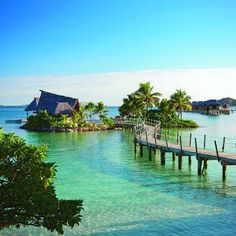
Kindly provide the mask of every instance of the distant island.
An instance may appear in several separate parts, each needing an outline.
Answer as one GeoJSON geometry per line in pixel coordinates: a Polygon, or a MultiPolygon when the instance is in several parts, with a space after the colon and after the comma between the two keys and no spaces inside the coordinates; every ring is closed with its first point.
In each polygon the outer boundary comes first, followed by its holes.
{"type": "Polygon", "coordinates": [[[0,105],[0,108],[25,108],[28,106],[26,105],[0,105]]]}
{"type": "Polygon", "coordinates": [[[218,103],[223,106],[224,105],[226,104],[230,106],[236,106],[236,99],[235,99],[228,97],[227,98],[223,98],[219,100],[217,100],[218,103]]]}

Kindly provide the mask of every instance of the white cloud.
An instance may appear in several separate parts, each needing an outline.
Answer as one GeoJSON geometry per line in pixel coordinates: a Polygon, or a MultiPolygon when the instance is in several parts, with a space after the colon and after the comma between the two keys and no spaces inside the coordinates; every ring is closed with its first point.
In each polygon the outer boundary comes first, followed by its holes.
{"type": "Polygon", "coordinates": [[[177,89],[185,89],[191,96],[194,100],[203,100],[213,98],[220,98],[228,96],[236,98],[236,68],[224,68],[222,69],[204,69],[170,70],[151,70],[132,72],[119,72],[87,75],[49,76],[15,77],[1,77],[0,82],[1,86],[0,101],[1,104],[24,104],[29,102],[34,97],[39,95],[39,89],[41,89],[70,96],[77,97],[82,101],[97,101],[101,100],[110,105],[118,105],[122,103],[122,98],[138,88],[139,83],[149,81],[154,85],[155,91],[161,92],[164,97],[168,97],[177,89]]]}

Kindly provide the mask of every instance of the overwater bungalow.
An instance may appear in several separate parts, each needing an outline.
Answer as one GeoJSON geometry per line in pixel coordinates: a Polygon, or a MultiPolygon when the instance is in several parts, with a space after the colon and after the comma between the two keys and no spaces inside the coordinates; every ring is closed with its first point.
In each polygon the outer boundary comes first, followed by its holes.
{"type": "Polygon", "coordinates": [[[212,115],[229,114],[230,114],[230,107],[227,105],[221,106],[219,102],[216,100],[211,99],[213,100],[201,101],[196,101],[192,102],[192,111],[194,112],[198,112],[202,114],[212,115]]]}
{"type": "Polygon", "coordinates": [[[198,112],[203,114],[212,115],[219,115],[220,113],[220,105],[217,100],[209,100],[205,101],[196,101],[192,102],[192,109],[194,112],[198,112]]]}
{"type": "Polygon", "coordinates": [[[220,107],[220,112],[223,114],[230,114],[231,110],[231,109],[230,105],[226,104],[224,104],[224,105],[220,107]]]}
{"type": "Polygon", "coordinates": [[[45,110],[51,115],[67,114],[71,114],[75,111],[78,111],[80,107],[80,104],[78,99],[61,95],[56,94],[52,93],[41,90],[40,89],[41,93],[40,97],[37,97],[33,99],[33,101],[24,109],[26,110],[28,116],[28,112],[38,113],[36,112],[41,111],[45,110]]]}

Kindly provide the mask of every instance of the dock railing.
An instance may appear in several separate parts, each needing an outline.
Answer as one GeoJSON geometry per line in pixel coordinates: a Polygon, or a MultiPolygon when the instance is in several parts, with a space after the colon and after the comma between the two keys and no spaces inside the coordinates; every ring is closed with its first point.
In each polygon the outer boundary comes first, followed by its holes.
{"type": "Polygon", "coordinates": [[[131,126],[129,127],[135,126],[141,123],[142,123],[142,119],[138,118],[115,118],[114,121],[116,125],[118,125],[131,126]]]}
{"type": "Polygon", "coordinates": [[[135,155],[137,152],[137,145],[140,149],[139,153],[141,158],[143,155],[143,147],[146,146],[148,150],[149,161],[152,161],[152,151],[160,150],[160,156],[161,164],[165,166],[165,152],[172,152],[172,160],[175,161],[175,157],[178,156],[178,168],[182,169],[182,157],[188,157],[189,166],[192,163],[191,157],[195,155],[198,165],[198,175],[200,176],[204,173],[206,173],[208,160],[221,162],[222,168],[222,180],[226,181],[226,165],[236,165],[236,139],[223,137],[218,137],[207,135],[202,135],[195,133],[180,132],[179,130],[167,129],[162,130],[160,122],[156,120],[144,119],[145,120],[137,119],[124,119],[117,121],[119,124],[128,125],[134,129],[134,143],[135,155]]]}
{"type": "Polygon", "coordinates": [[[119,125],[133,128],[134,132],[134,137],[138,140],[142,135],[146,136],[147,132],[149,137],[153,137],[159,140],[170,143],[180,145],[187,147],[195,147],[195,139],[199,148],[207,149],[209,150],[216,151],[216,145],[219,152],[236,153],[236,139],[227,137],[219,137],[210,135],[202,134],[187,132],[183,132],[177,129],[162,129],[160,121],[152,119],[128,118],[120,118],[115,120],[115,124],[119,125]],[[153,127],[153,129],[147,128],[149,127],[153,127]]]}
{"type": "Polygon", "coordinates": [[[155,128],[155,134],[158,135],[160,133],[161,125],[160,121],[158,121],[153,119],[149,119],[133,118],[118,118],[114,119],[116,125],[127,126],[133,127],[135,132],[140,132],[141,129],[143,132],[144,126],[144,125],[151,126],[155,128]]]}
{"type": "Polygon", "coordinates": [[[193,133],[189,132],[182,132],[178,130],[175,130],[163,129],[161,134],[158,139],[164,141],[168,140],[167,141],[173,144],[180,145],[180,142],[183,146],[188,147],[195,147],[195,139],[197,144],[198,148],[216,151],[216,145],[219,152],[225,152],[235,154],[236,152],[236,139],[227,137],[223,137],[204,134],[193,133]]]}

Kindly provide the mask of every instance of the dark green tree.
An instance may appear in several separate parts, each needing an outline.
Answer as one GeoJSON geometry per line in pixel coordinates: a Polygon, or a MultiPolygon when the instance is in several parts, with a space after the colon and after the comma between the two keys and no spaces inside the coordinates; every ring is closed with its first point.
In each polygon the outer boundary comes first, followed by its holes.
{"type": "Polygon", "coordinates": [[[158,117],[157,119],[161,121],[162,125],[166,127],[173,127],[177,126],[178,121],[178,117],[177,117],[175,108],[172,105],[170,101],[171,100],[163,99],[162,99],[159,106],[158,117]]]}
{"type": "Polygon", "coordinates": [[[85,106],[85,110],[89,112],[89,116],[90,120],[92,120],[94,112],[95,112],[96,105],[92,102],[90,102],[85,106]]]}
{"type": "Polygon", "coordinates": [[[74,112],[72,117],[73,123],[77,125],[78,126],[80,126],[86,122],[84,121],[88,118],[88,114],[85,112],[85,108],[81,107],[80,108],[77,112],[74,112]]]}
{"type": "Polygon", "coordinates": [[[128,97],[123,99],[123,103],[121,107],[119,107],[119,111],[121,116],[126,117],[132,117],[130,118],[140,117],[142,116],[142,112],[144,109],[144,105],[142,101],[138,99],[137,95],[134,93],[133,93],[126,96],[128,97]]]}
{"type": "Polygon", "coordinates": [[[32,115],[27,118],[27,122],[23,127],[30,130],[38,130],[49,127],[50,126],[55,123],[56,120],[51,115],[50,116],[46,110],[44,111],[39,111],[36,115],[32,115]]]}
{"type": "Polygon", "coordinates": [[[15,226],[17,227],[30,225],[37,227],[44,227],[51,231],[56,231],[61,234],[63,233],[63,226],[67,226],[72,227],[79,224],[81,220],[82,200],[59,200],[56,195],[55,189],[53,185],[53,179],[55,176],[56,170],[55,163],[44,162],[47,155],[47,150],[45,146],[37,146],[28,144],[21,138],[13,134],[3,134],[1,131],[0,136],[0,179],[0,229],[7,227],[15,226]]]}
{"type": "Polygon", "coordinates": [[[100,101],[96,104],[95,109],[95,113],[99,115],[100,119],[101,117],[105,117],[103,116],[109,111],[107,111],[105,106],[103,102],[101,101],[100,101]]]}
{"type": "Polygon", "coordinates": [[[119,110],[121,116],[132,117],[148,117],[149,112],[149,108],[154,107],[159,105],[159,102],[161,94],[156,92],[153,92],[153,86],[151,86],[150,82],[146,82],[148,83],[142,83],[139,85],[139,89],[132,93],[127,96],[128,97],[123,99],[123,103],[119,110]]]}
{"type": "Polygon", "coordinates": [[[190,110],[192,109],[191,102],[191,97],[187,95],[186,91],[179,89],[181,90],[176,90],[176,91],[172,96],[171,94],[170,100],[173,107],[177,110],[179,118],[182,119],[182,114],[184,110],[190,110]]]}
{"type": "Polygon", "coordinates": [[[153,92],[153,86],[151,86],[150,82],[145,82],[147,83],[142,83],[139,85],[139,89],[135,92],[139,100],[143,103],[145,109],[145,113],[147,117],[148,111],[148,109],[155,106],[158,106],[159,104],[161,93],[155,92],[153,92]]]}

